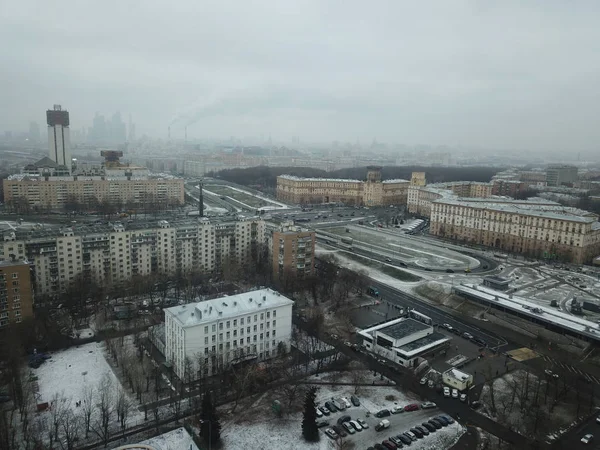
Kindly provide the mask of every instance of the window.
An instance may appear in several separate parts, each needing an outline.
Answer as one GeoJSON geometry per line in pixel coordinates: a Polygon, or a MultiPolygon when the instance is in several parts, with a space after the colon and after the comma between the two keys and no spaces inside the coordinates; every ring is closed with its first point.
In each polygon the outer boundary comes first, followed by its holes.
{"type": "Polygon", "coordinates": [[[204,340],[204,344],[207,345],[208,343],[208,336],[205,336],[204,340]]]}
{"type": "Polygon", "coordinates": [[[266,334],[266,338],[269,338],[270,333],[267,331],[266,334]]]}
{"type": "Polygon", "coordinates": [[[260,316],[261,321],[264,320],[264,313],[261,313],[260,316]]]}
{"type": "Polygon", "coordinates": [[[255,314],[254,317],[254,322],[257,322],[258,315],[255,314]]]}
{"type": "Polygon", "coordinates": [[[237,337],[237,331],[235,328],[233,331],[233,336],[236,337],[237,337]]]}
{"type": "Polygon", "coordinates": [[[257,325],[254,325],[253,330],[255,332],[257,332],[257,325]]]}
{"type": "Polygon", "coordinates": [[[260,330],[262,331],[264,327],[264,325],[262,322],[260,325],[260,330]]]}
{"type": "Polygon", "coordinates": [[[215,332],[216,330],[216,326],[214,323],[212,326],[212,332],[215,332]]]}
{"type": "Polygon", "coordinates": [[[227,340],[231,339],[230,338],[231,333],[228,331],[227,330],[226,335],[227,340]]]}
{"type": "Polygon", "coordinates": [[[212,343],[215,343],[216,341],[216,335],[212,335],[212,340],[211,338],[212,343]]]}
{"type": "Polygon", "coordinates": [[[223,322],[219,323],[219,330],[223,330],[223,323],[221,323],[223,322]]]}
{"type": "Polygon", "coordinates": [[[272,336],[275,337],[276,335],[276,330],[273,330],[272,332],[272,336]]]}
{"type": "Polygon", "coordinates": [[[12,277],[13,279],[17,279],[18,277],[18,273],[12,273],[12,277]]]}
{"type": "Polygon", "coordinates": [[[266,315],[267,319],[271,318],[270,317],[270,312],[267,312],[266,315]]]}
{"type": "Polygon", "coordinates": [[[244,318],[241,318],[240,321],[240,325],[244,325],[244,318]]]}
{"type": "Polygon", "coordinates": [[[235,320],[233,320],[233,326],[236,327],[237,325],[237,319],[235,320]]]}
{"type": "Polygon", "coordinates": [[[247,327],[247,333],[250,334],[251,330],[251,328],[249,327],[247,327]]]}
{"type": "Polygon", "coordinates": [[[208,334],[208,326],[205,326],[204,329],[204,333],[207,334],[208,334]]]}
{"type": "Polygon", "coordinates": [[[208,352],[208,347],[205,347],[204,352],[205,355],[207,355],[209,351],[208,352]]]}
{"type": "Polygon", "coordinates": [[[222,341],[223,339],[223,333],[219,333],[219,341],[222,341]]]}
{"type": "Polygon", "coordinates": [[[228,328],[229,330],[230,326],[230,321],[227,321],[226,324],[226,328],[228,328]]]}
{"type": "Polygon", "coordinates": [[[273,327],[277,326],[276,325],[276,320],[273,320],[273,327]]]}
{"type": "Polygon", "coordinates": [[[276,316],[276,310],[274,310],[273,313],[273,318],[277,317],[276,316]]]}
{"type": "Polygon", "coordinates": [[[263,333],[260,333],[260,340],[263,340],[263,333]]]}

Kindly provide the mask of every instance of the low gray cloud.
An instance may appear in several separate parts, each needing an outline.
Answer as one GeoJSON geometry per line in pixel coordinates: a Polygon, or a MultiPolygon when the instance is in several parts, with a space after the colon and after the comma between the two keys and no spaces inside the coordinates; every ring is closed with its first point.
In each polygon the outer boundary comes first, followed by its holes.
{"type": "Polygon", "coordinates": [[[280,140],[300,135],[306,141],[373,139],[398,142],[543,149],[594,149],[600,136],[597,126],[600,64],[597,57],[600,34],[597,24],[600,3],[584,0],[573,5],[552,0],[527,2],[430,1],[426,2],[310,0],[300,2],[254,1],[116,1],[92,2],[64,0],[59,8],[51,2],[27,1],[0,3],[1,72],[4,106],[0,112],[0,129],[25,129],[29,120],[44,121],[44,109],[60,102],[71,111],[73,126],[88,126],[95,111],[132,113],[139,132],[164,137],[167,126],[187,127],[190,137],[220,137],[271,134],[280,140]]]}

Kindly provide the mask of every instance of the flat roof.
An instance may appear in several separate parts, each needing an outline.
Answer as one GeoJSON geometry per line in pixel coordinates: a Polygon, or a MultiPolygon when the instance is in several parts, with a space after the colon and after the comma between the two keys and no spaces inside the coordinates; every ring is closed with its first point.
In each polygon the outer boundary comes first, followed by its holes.
{"type": "Polygon", "coordinates": [[[420,331],[422,331],[432,328],[428,325],[423,323],[416,320],[409,318],[407,318],[400,321],[386,326],[375,331],[379,332],[391,337],[396,340],[404,338],[420,331]]]}
{"type": "Polygon", "coordinates": [[[594,322],[572,315],[562,312],[550,307],[540,306],[539,304],[531,302],[521,297],[492,290],[483,286],[466,285],[462,284],[453,288],[456,291],[471,295],[477,298],[488,301],[493,304],[497,304],[509,310],[517,311],[521,314],[534,318],[540,321],[546,322],[596,340],[600,340],[600,325],[594,322]],[[537,308],[541,313],[532,312],[532,309],[537,308]],[[524,308],[526,306],[531,309],[524,308]]]}
{"type": "Polygon", "coordinates": [[[498,276],[499,275],[491,275],[487,276],[484,276],[484,280],[490,281],[496,283],[502,284],[506,284],[510,283],[510,280],[506,278],[498,276]]]}
{"type": "Polygon", "coordinates": [[[27,265],[29,264],[25,261],[21,260],[16,261],[6,260],[1,260],[0,263],[0,268],[5,267],[9,267],[18,266],[27,265]]]}
{"type": "Polygon", "coordinates": [[[293,304],[293,301],[276,291],[269,289],[261,289],[253,291],[209,300],[201,301],[195,304],[189,304],[167,308],[164,309],[165,315],[169,314],[184,328],[191,327],[203,324],[211,323],[217,320],[222,320],[269,309],[293,304]]]}
{"type": "Polygon", "coordinates": [[[445,375],[460,381],[463,382],[468,380],[473,377],[471,375],[454,368],[452,368],[448,370],[442,375],[445,375]]]}
{"type": "Polygon", "coordinates": [[[451,340],[447,336],[438,332],[434,332],[422,338],[420,338],[396,348],[399,351],[408,355],[411,355],[425,351],[434,346],[438,345],[443,342],[451,340]]]}

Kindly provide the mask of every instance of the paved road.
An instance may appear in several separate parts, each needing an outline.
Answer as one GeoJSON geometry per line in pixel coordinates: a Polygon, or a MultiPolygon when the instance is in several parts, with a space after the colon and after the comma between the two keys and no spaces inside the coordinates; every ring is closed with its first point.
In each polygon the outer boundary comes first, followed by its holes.
{"type": "MultiPolygon", "coordinates": [[[[529,439],[478,413],[456,399],[446,398],[419,384],[416,378],[409,370],[399,367],[393,370],[389,367],[380,363],[370,355],[355,351],[338,341],[325,336],[323,340],[329,344],[336,347],[340,352],[355,360],[359,360],[368,368],[382,374],[396,383],[398,387],[417,393],[424,399],[434,401],[440,409],[457,418],[461,423],[479,427],[507,442],[514,445],[516,449],[524,449],[535,448],[533,443],[529,439]]],[[[304,328],[304,323],[296,319],[294,323],[301,328],[304,328]]]]}
{"type": "Polygon", "coordinates": [[[596,418],[599,414],[591,414],[584,422],[577,426],[567,433],[557,442],[551,447],[554,449],[574,450],[581,449],[596,449],[600,448],[600,424],[596,423],[596,418]],[[589,444],[583,444],[580,439],[587,434],[591,434],[594,436],[594,440],[589,444]]]}

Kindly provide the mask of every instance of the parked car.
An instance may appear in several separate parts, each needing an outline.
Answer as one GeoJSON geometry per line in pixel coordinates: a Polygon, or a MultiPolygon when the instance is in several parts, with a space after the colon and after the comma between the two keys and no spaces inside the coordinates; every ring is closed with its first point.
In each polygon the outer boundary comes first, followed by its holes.
{"type": "Polygon", "coordinates": [[[421,432],[423,436],[428,436],[430,434],[428,430],[425,428],[421,426],[415,426],[415,430],[416,429],[421,432]]]}
{"type": "Polygon", "coordinates": [[[592,442],[593,440],[593,435],[591,434],[586,434],[581,438],[581,442],[585,444],[588,444],[592,442]]]}
{"type": "Polygon", "coordinates": [[[408,412],[415,411],[419,410],[419,405],[415,403],[407,405],[404,407],[404,411],[408,412]]]}
{"type": "Polygon", "coordinates": [[[461,402],[465,402],[467,401],[467,397],[465,393],[461,393],[463,394],[460,394],[460,400],[461,402]]]}
{"type": "Polygon", "coordinates": [[[473,339],[473,335],[469,334],[471,333],[465,332],[462,335],[462,337],[469,340],[473,339]]]}
{"type": "Polygon", "coordinates": [[[355,434],[356,430],[353,427],[349,422],[344,422],[342,425],[345,429],[350,435],[355,434]]]}
{"type": "Polygon", "coordinates": [[[438,416],[434,418],[440,423],[445,427],[449,425],[450,423],[443,417],[445,416],[438,416]]]}
{"type": "Polygon", "coordinates": [[[398,448],[395,444],[388,440],[386,440],[382,442],[382,444],[386,449],[387,450],[395,450],[398,448]]]}
{"type": "Polygon", "coordinates": [[[387,409],[383,409],[379,411],[374,415],[378,418],[381,418],[390,416],[391,414],[389,410],[387,409]]]}
{"type": "Polygon", "coordinates": [[[334,404],[330,401],[328,401],[325,403],[325,407],[331,412],[334,413],[338,411],[338,410],[334,404]]]}
{"type": "Polygon", "coordinates": [[[451,417],[447,415],[442,415],[438,417],[443,417],[445,421],[446,420],[449,424],[451,424],[455,423],[454,419],[451,417]]]}
{"type": "Polygon", "coordinates": [[[423,427],[429,432],[435,432],[436,430],[435,426],[434,426],[428,422],[424,422],[420,425],[423,427]]]}
{"type": "Polygon", "coordinates": [[[481,402],[479,401],[473,401],[470,403],[470,407],[473,409],[477,409],[481,406],[481,402]]]}
{"type": "Polygon", "coordinates": [[[369,424],[364,420],[360,418],[356,419],[359,424],[360,424],[363,429],[367,429],[369,428],[369,424]]]}
{"type": "Polygon", "coordinates": [[[350,408],[352,405],[352,404],[348,398],[344,397],[343,397],[340,399],[342,403],[343,402],[346,408],[350,408]]]}
{"type": "Polygon", "coordinates": [[[378,423],[375,427],[375,431],[377,431],[378,432],[383,430],[389,428],[390,424],[389,420],[385,419],[382,420],[382,421],[378,423]]]}
{"type": "Polygon", "coordinates": [[[403,446],[402,440],[398,437],[396,436],[391,436],[389,439],[389,441],[393,442],[397,447],[402,448],[403,446]]]}
{"type": "Polygon", "coordinates": [[[338,417],[337,423],[341,425],[342,424],[351,420],[351,416],[347,415],[344,415],[339,418],[338,417]]]}
{"type": "Polygon", "coordinates": [[[352,395],[350,399],[353,405],[356,406],[360,406],[360,402],[359,398],[354,395],[352,395]]]}
{"type": "Polygon", "coordinates": [[[354,429],[358,432],[363,430],[362,426],[355,420],[351,420],[349,423],[353,426],[354,429]]]}
{"type": "Polygon", "coordinates": [[[338,438],[338,434],[331,428],[329,428],[325,430],[325,434],[332,439],[336,439],[338,438]]]}
{"type": "MultiPolygon", "coordinates": [[[[412,441],[410,437],[407,436],[407,433],[405,433],[397,435],[397,438],[401,440],[404,445],[411,445],[412,441]]],[[[416,437],[415,438],[416,440],[416,437]]]]}
{"type": "Polygon", "coordinates": [[[410,431],[412,433],[418,438],[420,439],[424,437],[424,435],[421,431],[416,428],[411,428],[410,431]]]}
{"type": "Polygon", "coordinates": [[[322,428],[330,426],[329,425],[329,421],[324,420],[322,421],[317,421],[316,424],[318,428],[322,428]]]}
{"type": "Polygon", "coordinates": [[[343,401],[336,399],[335,399],[331,401],[338,411],[344,411],[346,408],[345,404],[343,401]]]}
{"type": "Polygon", "coordinates": [[[318,409],[323,414],[326,416],[329,416],[330,414],[330,412],[328,408],[324,406],[319,406],[318,409]]]}
{"type": "Polygon", "coordinates": [[[487,344],[483,339],[479,338],[475,338],[474,341],[476,343],[482,347],[485,347],[487,344]]]}
{"type": "Polygon", "coordinates": [[[428,421],[428,423],[432,424],[435,428],[436,429],[440,429],[444,426],[442,424],[437,421],[437,419],[433,418],[428,421]]]}
{"type": "Polygon", "coordinates": [[[427,401],[421,404],[421,409],[432,409],[437,407],[436,403],[427,401]]]}
{"type": "Polygon", "coordinates": [[[317,407],[316,409],[315,407],[315,410],[317,418],[320,418],[324,416],[322,415],[324,415],[322,411],[317,407]]]}
{"type": "Polygon", "coordinates": [[[430,388],[434,388],[435,384],[433,380],[429,380],[428,383],[428,387],[430,388]]]}
{"type": "Polygon", "coordinates": [[[411,441],[416,441],[418,439],[416,435],[411,431],[408,431],[402,434],[406,435],[411,441]]]}
{"type": "Polygon", "coordinates": [[[421,377],[420,384],[421,385],[426,385],[428,381],[429,380],[425,377],[423,377],[422,379],[421,377]]]}
{"type": "Polygon", "coordinates": [[[444,397],[449,398],[451,394],[450,392],[450,388],[448,387],[444,387],[443,389],[443,393],[444,397]]]}
{"type": "Polygon", "coordinates": [[[335,431],[338,436],[345,437],[347,436],[347,434],[343,428],[343,427],[337,425],[333,425],[331,428],[335,431]]]}
{"type": "Polygon", "coordinates": [[[401,406],[396,406],[392,408],[391,411],[392,414],[398,414],[404,412],[404,408],[401,406]]]}
{"type": "Polygon", "coordinates": [[[452,397],[453,399],[457,399],[459,396],[458,390],[456,389],[452,389],[452,397]]]}

